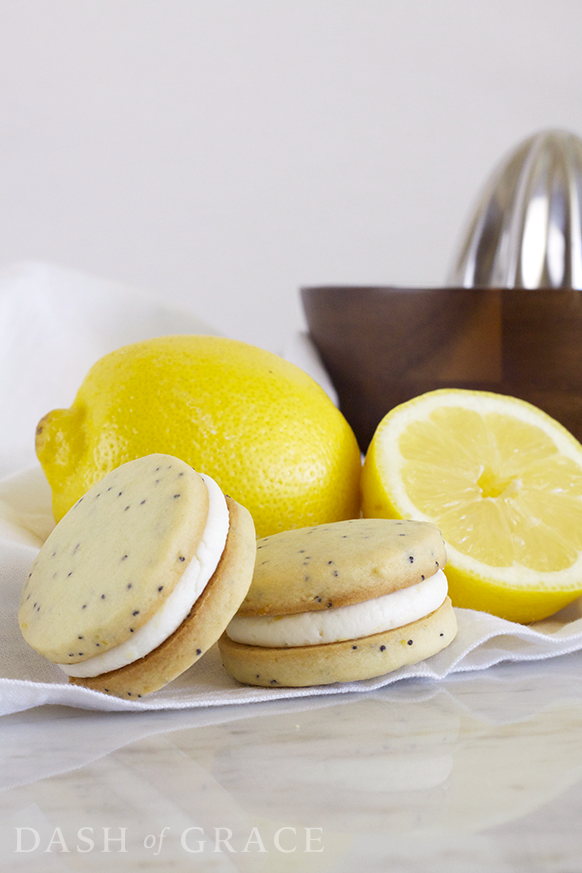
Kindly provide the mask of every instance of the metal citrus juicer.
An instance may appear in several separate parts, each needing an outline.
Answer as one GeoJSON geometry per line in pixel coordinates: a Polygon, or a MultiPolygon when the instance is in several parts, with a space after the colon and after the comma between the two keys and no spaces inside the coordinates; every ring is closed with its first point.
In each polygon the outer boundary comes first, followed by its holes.
{"type": "Polygon", "coordinates": [[[540,131],[517,146],[496,168],[483,191],[464,232],[445,284],[435,287],[404,287],[328,286],[302,289],[302,299],[311,337],[338,393],[340,406],[365,451],[381,418],[393,407],[427,391],[442,388],[485,390],[523,398],[550,414],[582,441],[582,160],[582,140],[568,131],[540,131]]]}
{"type": "Polygon", "coordinates": [[[572,133],[559,130],[549,130],[536,133],[524,141],[501,162],[486,185],[465,233],[449,274],[447,285],[463,287],[538,288],[582,289],[582,141],[572,133]]]}
{"type": "Polygon", "coordinates": [[[572,133],[561,130],[545,130],[530,136],[505,157],[487,182],[467,227],[448,277],[447,285],[475,289],[498,289],[499,327],[496,336],[501,373],[499,390],[531,401],[556,418],[582,440],[582,296],[578,289],[582,289],[582,140],[572,133]]]}

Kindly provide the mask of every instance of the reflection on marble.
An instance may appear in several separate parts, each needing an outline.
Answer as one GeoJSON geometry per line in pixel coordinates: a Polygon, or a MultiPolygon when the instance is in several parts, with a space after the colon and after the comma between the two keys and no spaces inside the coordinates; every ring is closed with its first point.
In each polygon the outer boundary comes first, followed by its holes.
{"type": "Polygon", "coordinates": [[[187,870],[281,873],[300,871],[417,873],[578,873],[582,868],[582,837],[578,825],[582,812],[582,652],[549,661],[502,665],[483,672],[455,676],[439,684],[412,680],[365,695],[309,698],[253,705],[162,713],[93,713],[50,706],[0,720],[0,868],[4,871],[187,870]]]}

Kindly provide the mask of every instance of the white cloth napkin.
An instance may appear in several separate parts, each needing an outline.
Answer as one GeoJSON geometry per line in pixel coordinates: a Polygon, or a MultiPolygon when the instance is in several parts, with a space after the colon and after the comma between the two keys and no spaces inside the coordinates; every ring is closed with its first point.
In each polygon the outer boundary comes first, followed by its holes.
{"type": "MultiPolygon", "coordinates": [[[[21,637],[16,618],[20,591],[36,553],[53,526],[49,487],[34,457],[33,436],[37,420],[53,407],[69,405],[89,366],[102,355],[121,344],[158,334],[193,332],[217,333],[191,315],[165,306],[163,302],[122,287],[45,265],[25,265],[0,272],[0,403],[3,425],[0,431],[0,467],[6,475],[0,482],[0,716],[45,704],[59,704],[104,711],[181,709],[373,690],[406,679],[440,680],[452,673],[481,670],[498,662],[543,659],[582,649],[582,610],[578,601],[551,620],[526,627],[470,610],[457,610],[459,634],[447,649],[426,661],[372,680],[303,689],[262,689],[243,686],[226,676],[215,647],[193,667],[165,688],[140,701],[129,702],[67,683],[61,671],[30,649],[21,637]]],[[[309,342],[304,338],[298,342],[303,367],[310,367],[309,342]]]]}
{"type": "Polygon", "coordinates": [[[89,367],[103,355],[125,344],[158,335],[185,333],[217,334],[215,330],[204,323],[192,313],[165,304],[162,300],[118,283],[109,282],[43,263],[23,263],[0,270],[0,394],[2,426],[0,436],[0,477],[34,463],[34,433],[39,419],[52,408],[69,407],[89,367]]]}

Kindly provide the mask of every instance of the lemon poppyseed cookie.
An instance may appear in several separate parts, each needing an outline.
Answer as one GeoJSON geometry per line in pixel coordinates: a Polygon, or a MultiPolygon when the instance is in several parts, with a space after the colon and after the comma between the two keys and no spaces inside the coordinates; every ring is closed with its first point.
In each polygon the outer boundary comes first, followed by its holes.
{"type": "Polygon", "coordinates": [[[77,501],[52,532],[34,562],[20,598],[19,621],[24,639],[38,652],[61,667],[74,683],[124,698],[137,698],[155,691],[188,669],[219,637],[244,598],[251,581],[256,552],[254,524],[247,510],[225,495],[210,477],[198,474],[186,463],[170,455],[154,454],[125,464],[108,474],[77,501]]]}
{"type": "Polygon", "coordinates": [[[410,520],[358,519],[285,532],[258,540],[256,565],[252,584],[237,613],[218,642],[223,663],[231,676],[247,684],[266,686],[304,686],[372,678],[436,654],[454,639],[457,627],[455,615],[447,591],[445,546],[439,530],[430,523],[410,520]]]}

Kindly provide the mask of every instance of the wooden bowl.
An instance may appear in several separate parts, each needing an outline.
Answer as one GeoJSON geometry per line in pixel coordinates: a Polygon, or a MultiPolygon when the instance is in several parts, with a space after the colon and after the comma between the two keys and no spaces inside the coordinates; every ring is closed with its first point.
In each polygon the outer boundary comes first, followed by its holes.
{"type": "Polygon", "coordinates": [[[582,290],[545,289],[342,287],[306,287],[300,292],[311,336],[338,393],[341,409],[353,428],[361,448],[364,453],[380,420],[392,407],[427,391],[447,387],[485,390],[521,397],[549,413],[582,441],[582,290]]]}

